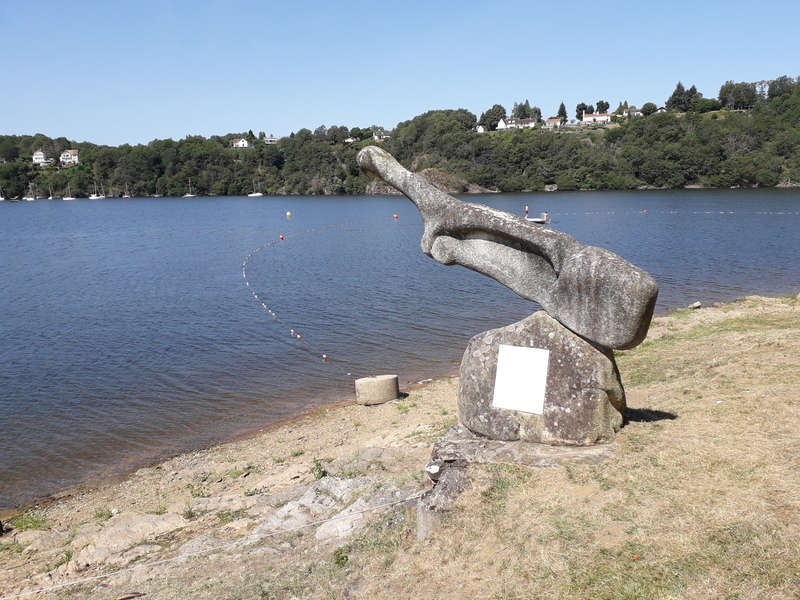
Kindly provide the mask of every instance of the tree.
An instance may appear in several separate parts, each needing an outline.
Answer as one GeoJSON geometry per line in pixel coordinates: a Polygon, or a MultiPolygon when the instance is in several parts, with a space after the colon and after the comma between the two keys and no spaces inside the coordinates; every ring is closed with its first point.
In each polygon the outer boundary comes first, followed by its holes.
{"type": "Polygon", "coordinates": [[[769,82],[768,86],[767,97],[771,99],[787,94],[791,94],[795,87],[795,82],[791,77],[785,76],[781,76],[769,82]]]}
{"type": "Polygon", "coordinates": [[[602,114],[607,113],[608,109],[609,109],[610,105],[609,103],[603,100],[601,100],[597,102],[596,108],[597,112],[602,114]]]}
{"type": "Polygon", "coordinates": [[[687,94],[683,84],[679,81],[677,84],[675,89],[667,101],[665,105],[667,109],[672,110],[685,111],[684,107],[687,99],[687,94]]]}
{"type": "Polygon", "coordinates": [[[563,123],[567,121],[568,117],[565,105],[563,101],[560,104],[557,114],[557,116],[561,121],[563,123]]]}
{"type": "Polygon", "coordinates": [[[586,113],[591,114],[595,114],[595,107],[592,105],[590,104],[586,106],[586,113]]]}
{"type": "Polygon", "coordinates": [[[583,116],[587,111],[587,106],[585,103],[581,102],[576,106],[576,110],[575,115],[577,120],[580,121],[582,120],[583,116]]]}
{"type": "Polygon", "coordinates": [[[657,108],[655,104],[651,102],[647,102],[642,106],[641,111],[644,116],[648,116],[656,112],[657,108]]]}
{"type": "Polygon", "coordinates": [[[728,108],[737,109],[749,108],[755,104],[758,98],[758,91],[755,83],[748,83],[746,82],[734,83],[731,79],[721,86],[718,98],[722,105],[728,108]]]}
{"type": "Polygon", "coordinates": [[[479,119],[478,124],[482,125],[491,131],[496,130],[498,122],[502,119],[505,119],[507,115],[506,110],[502,105],[494,104],[492,108],[483,113],[479,119]]]}
{"type": "Polygon", "coordinates": [[[531,118],[531,107],[529,101],[526,99],[524,103],[514,103],[511,116],[518,119],[526,119],[531,118]]]}
{"type": "Polygon", "coordinates": [[[700,97],[695,99],[692,106],[692,110],[699,113],[704,113],[712,111],[717,111],[722,108],[722,104],[718,100],[714,99],[708,99],[700,97]]]}

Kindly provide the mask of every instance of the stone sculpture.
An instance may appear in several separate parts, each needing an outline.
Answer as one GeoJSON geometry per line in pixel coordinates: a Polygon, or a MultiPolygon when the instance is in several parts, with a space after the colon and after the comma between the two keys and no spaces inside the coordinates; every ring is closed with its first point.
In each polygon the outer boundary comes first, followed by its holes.
{"type": "Polygon", "coordinates": [[[607,250],[581,244],[570,235],[484,205],[463,202],[443,192],[401,166],[390,154],[374,145],[361,150],[356,160],[368,176],[379,178],[406,195],[417,207],[425,224],[421,245],[423,252],[445,265],[458,264],[493,278],[544,309],[521,322],[476,336],[470,343],[462,360],[458,419],[471,431],[494,440],[514,440],[566,445],[586,445],[610,440],[625,420],[625,398],[612,350],[633,348],[646,338],[659,287],[649,274],[607,250]],[[551,359],[542,414],[528,414],[492,406],[492,388],[497,370],[498,349],[501,344],[548,349],[551,359]]]}

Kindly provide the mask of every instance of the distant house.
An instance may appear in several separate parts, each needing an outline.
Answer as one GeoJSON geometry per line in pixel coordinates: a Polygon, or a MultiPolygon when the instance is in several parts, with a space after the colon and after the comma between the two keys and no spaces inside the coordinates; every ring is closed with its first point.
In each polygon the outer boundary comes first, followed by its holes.
{"type": "Polygon", "coordinates": [[[610,123],[611,121],[612,114],[607,113],[603,113],[593,114],[585,113],[581,121],[582,124],[601,124],[610,123]]]}
{"type": "Polygon", "coordinates": [[[264,139],[266,145],[273,145],[277,144],[278,140],[278,138],[274,137],[271,133],[270,136],[264,139]]]}
{"type": "Polygon", "coordinates": [[[394,130],[384,130],[380,129],[382,130],[377,130],[373,132],[373,139],[376,141],[381,141],[390,138],[394,130]]]}
{"type": "Polygon", "coordinates": [[[556,117],[546,119],[544,124],[545,128],[550,129],[557,129],[562,127],[562,122],[560,118],[556,117]]]}
{"type": "Polygon", "coordinates": [[[486,127],[482,125],[478,125],[476,128],[476,132],[481,133],[483,133],[487,131],[487,129],[486,127]]]}
{"type": "Polygon", "coordinates": [[[237,139],[233,139],[231,143],[231,147],[236,148],[247,148],[249,147],[249,143],[246,139],[238,138],[237,139]]]}
{"type": "Polygon", "coordinates": [[[32,162],[37,165],[42,166],[49,164],[49,162],[44,152],[40,149],[33,153],[32,162]]]}
{"type": "Polygon", "coordinates": [[[355,142],[359,141],[358,138],[353,137],[349,137],[344,140],[344,143],[349,144],[355,143],[355,142]]]}
{"type": "Polygon", "coordinates": [[[622,115],[627,118],[644,116],[643,115],[641,111],[641,110],[635,108],[632,108],[628,109],[624,109],[622,115]]]}
{"type": "Polygon", "coordinates": [[[667,108],[664,106],[659,106],[656,111],[656,113],[665,113],[667,112],[667,108]]]}
{"type": "Polygon", "coordinates": [[[513,129],[523,129],[527,128],[534,129],[539,120],[535,119],[503,118],[499,120],[497,127],[498,130],[513,129]]]}
{"type": "Polygon", "coordinates": [[[66,166],[78,164],[79,160],[78,154],[79,150],[66,150],[60,155],[60,160],[61,164],[66,166]]]}

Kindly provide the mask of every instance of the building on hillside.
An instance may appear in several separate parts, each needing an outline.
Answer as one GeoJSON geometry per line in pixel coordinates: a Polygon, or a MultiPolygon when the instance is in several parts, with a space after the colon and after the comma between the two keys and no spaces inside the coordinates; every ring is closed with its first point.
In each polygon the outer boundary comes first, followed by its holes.
{"type": "Polygon", "coordinates": [[[270,136],[265,138],[265,144],[269,145],[273,145],[277,144],[278,140],[274,135],[270,134],[270,136]]]}
{"type": "Polygon", "coordinates": [[[622,115],[622,116],[627,118],[644,116],[643,115],[641,111],[641,110],[634,108],[630,108],[628,109],[624,109],[622,115]]]}
{"type": "Polygon", "coordinates": [[[231,141],[231,147],[236,148],[248,148],[250,144],[249,143],[246,139],[240,138],[236,138],[231,141]]]}
{"type": "Polygon", "coordinates": [[[489,130],[484,126],[482,125],[478,125],[476,128],[476,132],[480,133],[484,133],[489,130]]]}
{"type": "Polygon", "coordinates": [[[373,132],[373,139],[376,141],[382,141],[391,137],[393,130],[386,130],[380,129],[373,132]]]}
{"type": "Polygon", "coordinates": [[[62,165],[66,166],[78,164],[79,162],[78,150],[64,150],[60,156],[60,161],[62,165]]]}
{"type": "Polygon", "coordinates": [[[557,129],[562,127],[562,123],[561,119],[557,117],[552,117],[554,118],[549,118],[545,120],[544,127],[548,129],[557,129]]]}
{"type": "Polygon", "coordinates": [[[354,137],[349,137],[344,140],[344,143],[349,144],[355,143],[355,142],[359,141],[359,139],[354,137]]]}
{"type": "Polygon", "coordinates": [[[534,129],[539,120],[535,119],[502,118],[498,123],[497,130],[516,129],[523,129],[527,128],[534,129]]]}
{"type": "Polygon", "coordinates": [[[581,122],[583,125],[590,124],[604,124],[611,123],[612,114],[605,113],[591,114],[587,113],[583,115],[581,122]]]}
{"type": "Polygon", "coordinates": [[[41,166],[45,166],[51,162],[47,158],[44,152],[40,149],[33,153],[32,160],[34,164],[41,166]]]}

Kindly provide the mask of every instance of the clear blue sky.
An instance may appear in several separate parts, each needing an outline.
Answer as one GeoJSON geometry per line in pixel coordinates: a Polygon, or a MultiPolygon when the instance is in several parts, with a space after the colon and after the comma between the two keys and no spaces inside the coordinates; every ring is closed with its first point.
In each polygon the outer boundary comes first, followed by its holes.
{"type": "Polygon", "coordinates": [[[623,100],[638,106],[650,101],[663,105],[678,81],[714,98],[725,80],[750,81],[800,75],[800,4],[797,0],[725,1],[672,0],[663,2],[621,0],[605,3],[576,0],[497,0],[480,2],[471,0],[79,0],[0,0],[3,55],[0,71],[0,134],[40,134],[111,145],[146,143],[154,139],[260,131],[280,137],[303,128],[338,125],[391,127],[431,109],[466,108],[477,115],[499,102],[510,112],[514,102],[526,101],[541,108],[545,117],[554,115],[563,99],[571,117],[578,102],[608,101],[613,109],[623,100]]]}

